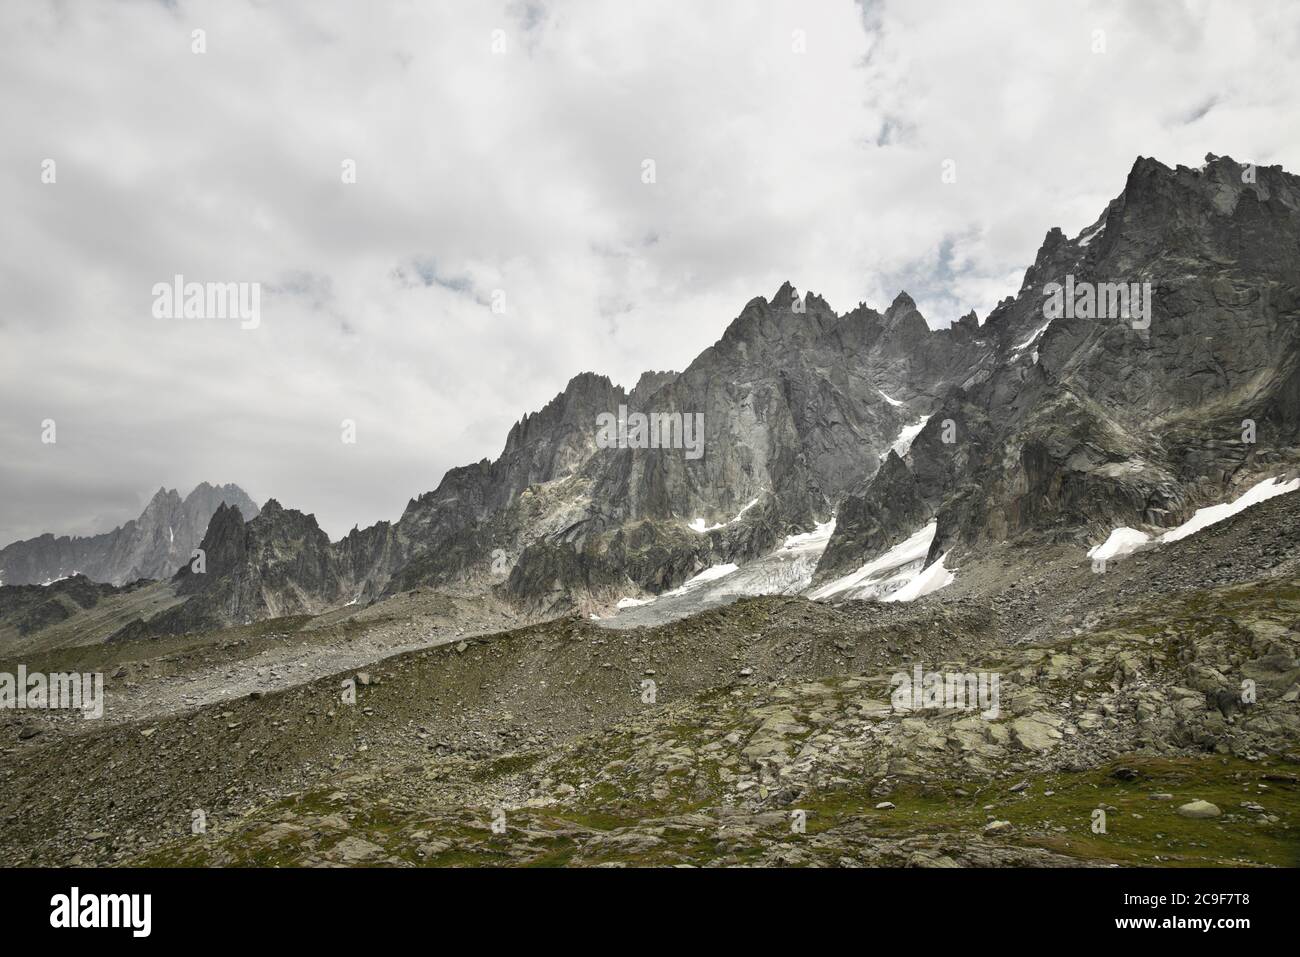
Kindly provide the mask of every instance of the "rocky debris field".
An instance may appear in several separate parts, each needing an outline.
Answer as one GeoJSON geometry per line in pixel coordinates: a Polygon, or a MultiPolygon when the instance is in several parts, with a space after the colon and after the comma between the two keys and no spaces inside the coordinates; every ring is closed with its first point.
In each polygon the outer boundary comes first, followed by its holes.
{"type": "Polygon", "coordinates": [[[483,635],[450,623],[478,621],[488,631],[500,609],[472,609],[436,593],[410,592],[346,616],[279,620],[218,633],[52,651],[106,671],[110,690],[105,721],[27,714],[0,721],[0,860],[7,864],[549,865],[903,865],[1212,864],[1293,866],[1300,859],[1300,579],[1292,552],[1297,506],[1285,495],[1189,539],[1118,562],[1099,575],[1075,554],[1013,549],[962,564],[955,585],[913,604],[822,604],[791,596],[748,598],[658,627],[611,631],[580,615],[483,635]],[[999,675],[998,713],[895,706],[891,675],[927,671],[999,675]],[[1240,701],[1246,680],[1253,682],[1253,703],[1240,701]]]}
{"type": "Polygon", "coordinates": [[[486,637],[469,638],[385,659],[365,669],[145,721],[117,724],[77,721],[74,732],[23,739],[11,726],[0,764],[0,860],[8,844],[41,845],[57,859],[110,861],[189,822],[191,809],[204,809],[210,819],[234,818],[261,803],[356,766],[444,757],[486,761],[522,747],[547,747],[634,714],[640,709],[641,681],[656,680],[658,701],[666,703],[732,680],[841,673],[893,658],[902,639],[935,655],[950,654],[988,628],[979,612],[939,609],[929,627],[904,630],[881,624],[875,608],[831,609],[798,599],[757,599],[646,633],[611,633],[582,618],[563,619],[486,637]],[[356,705],[343,703],[342,680],[354,681],[356,705]],[[85,834],[113,834],[114,840],[85,844],[85,834]]]}
{"type": "Polygon", "coordinates": [[[398,755],[386,749],[208,834],[175,839],[135,860],[151,864],[416,865],[912,865],[935,866],[1122,864],[1295,865],[1300,862],[1300,580],[1202,592],[1163,610],[1144,608],[1113,628],[1045,646],[1019,646],[976,662],[934,662],[937,669],[997,673],[1002,681],[998,716],[953,709],[901,709],[892,704],[888,673],[762,681],[743,668],[724,686],[663,702],[640,702],[625,719],[551,747],[510,747],[488,754],[398,755]],[[1233,693],[1243,676],[1256,681],[1257,702],[1242,707],[1233,693]]]}
{"type": "Polygon", "coordinates": [[[968,596],[991,604],[1005,632],[1024,642],[1049,640],[1055,636],[1088,630],[1137,603],[1159,600],[1192,589],[1205,589],[1300,573],[1300,553],[1295,546],[1300,536],[1300,494],[1288,494],[1266,501],[1181,541],[1155,547],[1106,563],[1103,571],[1095,570],[1087,556],[1088,540],[1069,545],[1026,546],[1010,552],[1017,557],[1008,562],[1008,550],[981,552],[959,566],[955,582],[939,594],[948,601],[968,596]]]}
{"type": "Polygon", "coordinates": [[[797,597],[751,597],[653,628],[607,629],[580,614],[497,632],[507,610],[417,588],[363,609],[261,623],[215,633],[54,649],[28,667],[99,669],[109,677],[106,718],[13,712],[0,719],[0,860],[11,865],[122,865],[128,863],[343,865],[944,865],[1296,865],[1300,860],[1300,576],[1295,565],[1297,495],[1284,495],[1186,540],[1113,563],[1100,575],[1064,545],[1003,550],[959,563],[957,583],[916,603],[820,603],[797,597]],[[997,713],[900,705],[892,700],[892,675],[924,671],[999,676],[997,713]]]}
{"type": "Polygon", "coordinates": [[[346,608],[313,618],[302,614],[212,632],[129,641],[101,641],[0,658],[0,670],[13,671],[20,662],[30,671],[102,672],[105,678],[106,702],[102,721],[86,722],[79,715],[56,712],[31,712],[7,717],[0,711],[0,743],[17,731],[26,739],[97,731],[102,724],[144,720],[297,685],[349,668],[359,668],[396,654],[497,631],[518,618],[510,610],[482,598],[446,595],[419,589],[367,608],[346,608]]]}

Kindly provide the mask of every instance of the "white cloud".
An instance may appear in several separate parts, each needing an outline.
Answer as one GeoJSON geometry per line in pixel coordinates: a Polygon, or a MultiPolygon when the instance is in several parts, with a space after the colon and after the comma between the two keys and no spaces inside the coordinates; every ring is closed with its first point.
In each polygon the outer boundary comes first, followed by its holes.
{"type": "Polygon", "coordinates": [[[157,486],[231,481],[316,514],[331,535],[398,514],[408,498],[435,486],[446,468],[498,454],[511,422],[546,402],[577,371],[600,371],[629,386],[643,368],[683,368],[755,294],[770,295],[785,278],[846,310],[862,299],[882,309],[905,286],[935,326],[1013,293],[1049,226],[1077,234],[1119,190],[1136,154],[1197,166],[1206,151],[1300,168],[1293,90],[1300,89],[1300,13],[1294,5],[1217,3],[1093,5],[925,3],[592,3],[160,3],[0,5],[0,204],[0,283],[7,307],[0,314],[0,540],[128,518],[157,486]],[[262,327],[155,320],[149,314],[151,284],[179,272],[196,279],[263,282],[262,327]],[[58,420],[58,446],[39,444],[41,419],[58,420]],[[340,419],[357,420],[357,445],[339,442],[340,419]],[[40,162],[57,160],[58,184],[40,184],[40,162]],[[356,159],[358,183],[340,183],[342,159],[356,159]],[[207,54],[189,52],[194,28],[207,30],[207,54]],[[644,158],[656,160],[658,183],[640,182],[644,158]],[[507,314],[489,311],[492,290],[505,290],[507,314]],[[508,53],[491,53],[492,30],[506,31],[508,53]],[[940,182],[943,160],[957,162],[957,183],[940,182]],[[792,53],[792,30],[805,31],[807,54],[792,53]],[[1091,53],[1094,29],[1106,30],[1106,53],[1091,53]]]}

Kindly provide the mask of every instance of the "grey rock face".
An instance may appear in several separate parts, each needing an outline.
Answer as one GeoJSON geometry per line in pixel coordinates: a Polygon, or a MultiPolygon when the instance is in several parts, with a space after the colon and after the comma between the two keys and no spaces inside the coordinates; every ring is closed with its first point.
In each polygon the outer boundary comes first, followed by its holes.
{"type": "Polygon", "coordinates": [[[114,586],[92,582],[82,574],[62,579],[47,586],[33,585],[11,586],[0,590],[0,621],[12,621],[19,635],[25,635],[71,617],[79,611],[92,608],[103,598],[118,591],[114,586]]]}
{"type": "Polygon", "coordinates": [[[844,574],[861,564],[864,556],[882,553],[923,526],[933,516],[933,507],[923,496],[921,486],[902,460],[892,452],[862,495],[848,497],[837,515],[837,529],[818,563],[815,580],[819,582],[844,574]]]}
{"type": "Polygon", "coordinates": [[[882,451],[950,384],[968,381],[969,370],[989,361],[993,346],[970,333],[932,332],[905,294],[883,315],[864,306],[839,317],[814,293],[799,300],[788,283],[769,300],[753,299],[717,342],[683,372],[647,372],[629,393],[599,375],[579,374],[547,407],[515,424],[500,459],[450,471],[436,490],[412,501],[394,527],[354,532],[343,545],[352,555],[349,576],[367,597],[428,584],[470,581],[499,588],[526,608],[561,610],[566,581],[579,593],[640,586],[657,591],[674,587],[710,564],[755,559],[786,535],[827,517],[845,491],[876,472],[882,451]],[[683,448],[600,448],[596,440],[598,416],[620,410],[703,417],[703,439],[696,457],[683,448]],[[506,556],[506,568],[493,575],[499,556],[506,556]]]}
{"type": "Polygon", "coordinates": [[[1213,158],[1199,171],[1138,159],[1122,192],[1091,227],[1074,239],[1050,230],[1017,295],[1001,302],[983,325],[970,313],[946,329],[933,331],[904,292],[882,314],[862,304],[841,316],[820,297],[783,285],[771,299],[751,299],[718,341],[681,372],[646,372],[630,392],[595,373],[578,374],[545,408],[515,423],[500,457],[449,471],[435,490],[410,501],[402,517],[328,542],[310,517],[282,509],[242,532],[219,528],[213,544],[235,564],[193,594],[205,596],[194,620],[230,621],[370,599],[423,585],[492,589],[534,614],[576,610],[591,596],[672,589],[710,565],[748,562],[837,511],[837,526],[816,578],[851,569],[935,519],[938,529],[929,555],[1016,539],[1087,544],[1117,525],[1171,525],[1260,471],[1293,460],[1300,431],[1300,180],[1276,167],[1249,170],[1227,158],[1213,158]],[[1150,323],[1045,313],[1045,286],[1119,283],[1150,284],[1150,323]],[[698,456],[682,448],[601,447],[597,417],[626,411],[704,417],[698,456]],[[929,419],[901,458],[888,456],[903,429],[929,419]],[[1241,439],[1246,418],[1258,427],[1255,444],[1241,439]]]}
{"type": "MultiPolygon", "coordinates": [[[[997,341],[997,359],[987,375],[945,395],[906,458],[923,497],[935,507],[939,525],[929,560],[952,548],[1025,536],[1088,543],[1118,525],[1170,526],[1186,519],[1195,508],[1217,501],[1263,468],[1294,461],[1300,416],[1297,374],[1300,351],[1300,180],[1276,167],[1251,169],[1224,157],[1210,158],[1201,172],[1139,158],[1121,194],[1094,225],[1073,240],[1050,230],[1018,296],[1000,304],[982,329],[997,341]],[[1150,328],[1119,318],[1045,317],[1046,285],[1076,283],[1150,283],[1150,328]],[[1242,439],[1248,419],[1257,430],[1255,443],[1242,439]]],[[[868,489],[847,501],[826,559],[836,564],[887,504],[892,489],[868,489]]]]}
{"type": "Polygon", "coordinates": [[[590,549],[579,552],[570,546],[543,542],[529,545],[511,573],[507,586],[509,593],[530,610],[543,615],[569,609],[574,594],[597,595],[603,592],[616,598],[620,590],[626,583],[626,578],[614,562],[590,549]]]}
{"type": "Polygon", "coordinates": [[[160,488],[138,518],[110,532],[88,537],[56,537],[50,534],[11,544],[0,550],[0,582],[6,585],[39,584],[80,573],[92,581],[121,585],[143,578],[162,579],[170,577],[181,565],[189,561],[217,508],[223,503],[240,508],[245,515],[256,516],[258,509],[245,492],[235,485],[214,486],[204,482],[182,499],[176,491],[160,488]]]}
{"type": "Polygon", "coordinates": [[[220,623],[240,623],[263,618],[315,613],[342,599],[349,584],[327,535],[319,528],[313,516],[285,508],[271,498],[256,517],[245,523],[238,508],[221,506],[214,516],[200,546],[205,553],[206,569],[199,574],[188,564],[176,574],[179,593],[190,596],[187,602],[156,619],[157,630],[178,632],[220,623]]]}
{"type": "Polygon", "coordinates": [[[645,389],[646,376],[628,399],[632,410],[704,415],[703,454],[694,459],[678,450],[599,449],[577,473],[572,497],[582,501],[554,538],[605,555],[636,584],[654,591],[673,587],[711,564],[747,561],[767,552],[786,535],[825,519],[846,492],[874,474],[884,453],[905,426],[917,420],[941,393],[991,361],[993,345],[970,332],[931,331],[905,293],[883,315],[862,305],[841,317],[812,292],[800,298],[787,282],[771,299],[752,299],[715,345],[703,353],[682,373],[645,389]]]}

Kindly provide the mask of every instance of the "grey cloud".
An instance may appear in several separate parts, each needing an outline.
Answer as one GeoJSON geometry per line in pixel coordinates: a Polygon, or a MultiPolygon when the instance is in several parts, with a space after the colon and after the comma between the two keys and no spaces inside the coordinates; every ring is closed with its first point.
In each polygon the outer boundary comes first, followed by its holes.
{"type": "Polygon", "coordinates": [[[225,481],[316,514],[330,535],[398,515],[408,498],[436,486],[446,468],[498,454],[510,425],[587,369],[630,384],[644,368],[683,368],[749,300],[789,279],[845,310],[862,299],[882,309],[905,286],[936,326],[1013,293],[1049,226],[1077,233],[1113,198],[1136,154],[1197,166],[1207,151],[1300,167],[1300,131],[1267,118],[1292,115],[1300,78],[1295,5],[1263,2],[1243,17],[1235,5],[1005,3],[998,18],[974,15],[966,2],[623,4],[580,2],[429,5],[136,3],[0,5],[0,209],[0,278],[6,301],[0,316],[0,541],[48,531],[85,532],[132,517],[155,488],[225,481]],[[258,330],[218,321],[155,320],[150,313],[151,285],[178,273],[202,281],[258,281],[267,289],[258,330]],[[514,40],[504,56],[490,53],[491,30],[502,28],[514,40]],[[40,421],[58,420],[58,447],[40,445],[40,421]],[[1088,53],[1094,28],[1107,29],[1109,53],[1088,53]],[[357,420],[357,445],[339,442],[341,419],[357,420]],[[958,183],[939,183],[943,159],[957,160],[958,183]],[[208,53],[190,53],[192,29],[207,30],[208,53]],[[57,184],[40,183],[42,159],[57,160],[57,184]],[[506,292],[505,315],[484,306],[492,289],[506,292]],[[642,159],[656,159],[658,183],[641,183],[642,159]],[[792,30],[806,31],[808,54],[791,53],[792,30]],[[342,160],[356,160],[357,183],[340,182],[342,160]]]}

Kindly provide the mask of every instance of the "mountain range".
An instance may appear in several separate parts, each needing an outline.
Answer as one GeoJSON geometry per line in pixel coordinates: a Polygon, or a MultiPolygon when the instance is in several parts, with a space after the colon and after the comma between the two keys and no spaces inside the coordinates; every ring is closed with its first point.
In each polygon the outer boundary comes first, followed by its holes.
{"type": "Polygon", "coordinates": [[[170,578],[180,566],[189,562],[218,507],[226,503],[255,519],[259,510],[251,498],[235,484],[214,486],[203,481],[182,499],[175,489],[159,488],[139,517],[105,533],[86,537],[45,535],[0,547],[0,585],[41,585],[80,574],[95,582],[123,585],[141,579],[170,578]]]}
{"type": "Polygon", "coordinates": [[[117,585],[137,577],[169,577],[180,601],[131,632],[176,633],[380,601],[421,587],[493,596],[535,619],[572,611],[603,616],[777,553],[792,536],[825,529],[825,549],[781,590],[823,588],[922,533],[920,570],[1010,543],[1073,543],[1083,554],[1119,526],[1154,532],[1184,522],[1197,508],[1229,498],[1247,482],[1294,465],[1300,423],[1300,179],[1278,167],[1257,167],[1210,155],[1199,170],[1138,158],[1117,198],[1075,239],[1050,228],[1017,293],[1002,300],[983,323],[973,312],[934,330],[904,292],[882,312],[861,303],[844,313],[790,284],[747,303],[718,340],[681,372],[647,371],[630,391],[593,372],[578,373],[548,405],[514,424],[499,457],[448,471],[437,488],[411,500],[398,521],[377,523],[332,543],[311,516],[269,500],[259,512],[238,489],[201,486],[183,502],[161,491],[138,521],[93,539],[38,538],[0,551],[6,583],[42,581],[75,571],[117,585]],[[703,415],[702,456],[676,448],[600,447],[597,422],[625,407],[627,414],[703,415]],[[1101,290],[1086,307],[1051,310],[1051,290],[1101,290]],[[1128,314],[1103,315],[1115,283],[1134,293],[1128,314]],[[192,546],[206,552],[206,571],[195,575],[186,563],[192,546]]]}

